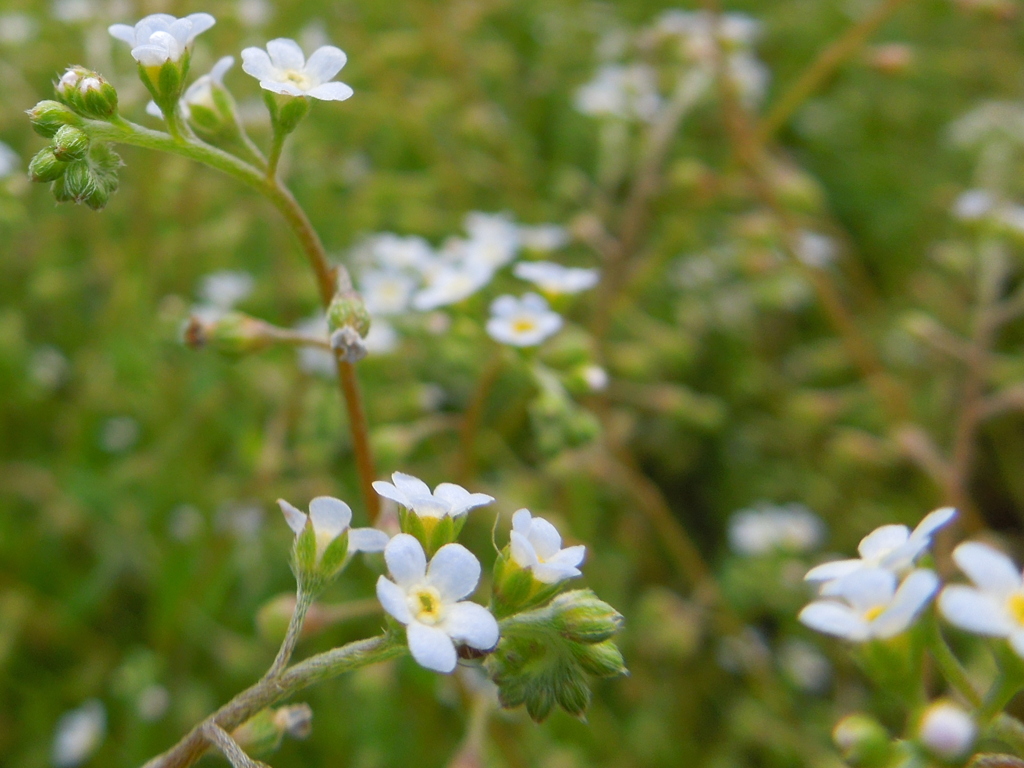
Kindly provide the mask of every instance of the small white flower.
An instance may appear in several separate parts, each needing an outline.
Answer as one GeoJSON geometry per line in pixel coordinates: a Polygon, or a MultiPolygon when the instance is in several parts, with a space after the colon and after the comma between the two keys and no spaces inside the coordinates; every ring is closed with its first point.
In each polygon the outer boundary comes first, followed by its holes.
{"type": "Polygon", "coordinates": [[[58,722],[51,752],[51,760],[55,768],[72,768],[84,762],[101,744],[106,734],[106,710],[99,700],[93,699],[86,702],[79,708],[65,713],[58,722]]]}
{"type": "Polygon", "coordinates": [[[464,226],[470,237],[463,245],[462,258],[466,263],[486,267],[493,271],[510,262],[515,256],[520,244],[520,229],[507,214],[490,214],[479,212],[470,212],[465,219],[464,226]]]}
{"type": "Polygon", "coordinates": [[[796,254],[800,261],[809,266],[821,269],[825,268],[833,262],[837,254],[837,248],[835,242],[827,236],[819,233],[804,230],[800,232],[796,246],[796,254]]]}
{"type": "Polygon", "coordinates": [[[631,120],[651,121],[657,113],[661,105],[661,98],[657,91],[655,70],[645,65],[636,64],[628,66],[608,65],[601,68],[593,80],[578,89],[576,96],[576,108],[582,113],[597,117],[610,117],[631,120]]]}
{"type": "Polygon", "coordinates": [[[863,538],[858,547],[860,558],[828,562],[811,569],[805,576],[806,581],[823,582],[842,577],[866,568],[884,568],[899,574],[909,570],[930,545],[934,535],[938,530],[952,521],[957,511],[951,507],[943,507],[928,514],[911,533],[907,526],[894,524],[882,526],[863,538]]]}
{"type": "Polygon", "coordinates": [[[599,272],[595,269],[565,267],[557,263],[541,261],[524,262],[515,265],[513,272],[516,277],[533,283],[546,293],[551,295],[574,294],[587,290],[595,286],[599,279],[599,272]]]}
{"type": "Polygon", "coordinates": [[[827,689],[832,673],[832,667],[827,658],[811,643],[795,638],[789,638],[778,651],[778,663],[785,676],[801,689],[813,693],[821,693],[827,689]]]}
{"type": "Polygon", "coordinates": [[[121,24],[113,24],[107,29],[113,37],[132,45],[132,56],[142,65],[147,67],[160,66],[167,61],[178,62],[194,41],[196,36],[212,27],[216,20],[210,15],[205,13],[196,13],[180,19],[167,14],[154,14],[147,16],[132,26],[121,24]]]}
{"type": "Polygon", "coordinates": [[[983,147],[991,142],[1015,144],[1019,145],[1024,144],[1024,108],[1016,102],[990,101],[981,104],[959,118],[950,125],[949,134],[953,143],[965,148],[978,148],[983,147]]]}
{"type": "Polygon", "coordinates": [[[954,561],[976,586],[950,585],[944,589],[939,599],[939,608],[945,618],[954,625],[969,632],[981,635],[1006,638],[1016,653],[1024,658],[1024,581],[1019,570],[1010,558],[992,547],[976,542],[964,542],[953,551],[954,561]]]}
{"type": "Polygon", "coordinates": [[[430,245],[424,238],[416,236],[401,236],[390,233],[381,233],[371,237],[366,244],[371,259],[382,269],[392,271],[405,271],[421,275],[434,261],[434,252],[430,245]]]}
{"type": "Polygon", "coordinates": [[[17,153],[5,143],[0,142],[0,179],[4,178],[13,174],[17,169],[19,165],[20,159],[17,153]]]}
{"type": "Polygon", "coordinates": [[[486,325],[487,333],[498,342],[522,347],[538,345],[562,328],[563,321],[562,317],[550,309],[546,300],[535,293],[525,293],[520,300],[510,295],[499,296],[491,305],[491,316],[486,325]]]}
{"type": "Polygon", "coordinates": [[[552,251],[560,249],[568,245],[571,239],[568,231],[565,227],[555,224],[543,224],[539,225],[519,225],[519,243],[525,248],[537,251],[552,251]]]}
{"type": "Polygon", "coordinates": [[[931,753],[945,761],[955,761],[966,756],[970,752],[977,735],[977,727],[969,713],[956,704],[946,701],[940,701],[929,706],[922,717],[919,727],[918,735],[921,742],[931,753]]]}
{"type": "Polygon", "coordinates": [[[561,536],[552,524],[540,517],[533,517],[526,508],[517,511],[512,518],[513,528],[510,535],[510,548],[512,559],[521,568],[531,570],[533,576],[537,581],[547,584],[552,584],[582,575],[579,566],[585,557],[585,546],[577,545],[563,549],[561,536]]]}
{"type": "Polygon", "coordinates": [[[457,517],[466,513],[473,508],[490,504],[494,501],[493,497],[480,493],[471,493],[461,486],[450,483],[440,483],[432,493],[426,483],[416,477],[400,472],[395,472],[392,476],[393,483],[382,481],[374,481],[373,488],[383,497],[395,501],[421,517],[440,518],[447,516],[457,517]]]}
{"type": "Polygon", "coordinates": [[[442,267],[435,273],[429,277],[427,286],[415,294],[412,300],[413,308],[420,311],[426,311],[457,303],[472,295],[489,283],[493,276],[493,270],[485,264],[477,263],[458,263],[442,267]]]}
{"type": "Polygon", "coordinates": [[[728,531],[730,546],[735,552],[747,556],[759,556],[773,551],[806,552],[819,545],[825,533],[822,521],[807,508],[799,504],[782,505],[763,505],[737,512],[730,518],[728,531]]]}
{"type": "Polygon", "coordinates": [[[881,568],[865,568],[825,584],[822,590],[823,599],[812,602],[801,611],[798,617],[803,624],[818,631],[858,642],[874,639],[887,639],[906,631],[939,587],[939,579],[932,570],[920,569],[912,571],[897,588],[898,578],[892,571],[881,568]]]}
{"type": "Polygon", "coordinates": [[[393,581],[383,576],[379,577],[376,588],[379,601],[387,612],[406,627],[408,645],[413,658],[423,667],[443,673],[451,673],[456,668],[458,656],[455,644],[462,644],[486,652],[498,644],[499,630],[497,622],[487,609],[466,599],[477,587],[481,571],[479,560],[461,544],[452,543],[441,547],[428,564],[423,548],[417,539],[407,534],[397,534],[385,547],[384,556],[393,581]]]}
{"type": "Polygon", "coordinates": [[[255,284],[252,274],[242,271],[223,270],[208,274],[203,278],[199,291],[201,299],[212,306],[225,310],[231,309],[251,294],[255,284]]]}
{"type": "Polygon", "coordinates": [[[364,273],[359,280],[359,290],[367,310],[372,315],[394,315],[403,313],[409,308],[409,304],[416,287],[416,281],[406,273],[387,270],[375,270],[364,273]]]}
{"type": "Polygon", "coordinates": [[[608,385],[610,380],[608,372],[602,366],[591,364],[586,366],[582,369],[581,374],[585,382],[591,391],[598,392],[605,390],[608,385]]]}
{"type": "Polygon", "coordinates": [[[997,209],[994,213],[994,220],[1007,229],[1019,234],[1024,233],[1024,206],[1013,204],[1007,204],[997,209]]]}
{"type": "Polygon", "coordinates": [[[261,87],[272,92],[292,96],[306,96],[322,100],[346,100],[354,94],[352,88],[344,83],[330,81],[347,63],[347,55],[337,47],[326,45],[319,48],[306,60],[301,47],[292,39],[278,38],[268,42],[265,50],[251,46],[242,51],[243,71],[259,80],[261,87]]]}
{"type": "Polygon", "coordinates": [[[278,503],[288,525],[297,536],[301,535],[308,522],[312,525],[316,542],[316,556],[318,560],[333,541],[348,530],[348,552],[382,552],[388,541],[388,535],[382,531],[372,528],[350,528],[352,513],[351,508],[344,502],[333,497],[321,496],[310,500],[308,516],[283,499],[279,499],[278,503]]]}
{"type": "Polygon", "coordinates": [[[32,16],[24,13],[15,12],[0,15],[0,44],[17,45],[29,42],[36,36],[38,29],[38,24],[32,16]]]}
{"type": "Polygon", "coordinates": [[[996,208],[997,202],[995,196],[987,190],[981,189],[972,189],[966,191],[957,197],[952,208],[952,215],[959,220],[968,222],[979,221],[988,215],[996,208]]]}

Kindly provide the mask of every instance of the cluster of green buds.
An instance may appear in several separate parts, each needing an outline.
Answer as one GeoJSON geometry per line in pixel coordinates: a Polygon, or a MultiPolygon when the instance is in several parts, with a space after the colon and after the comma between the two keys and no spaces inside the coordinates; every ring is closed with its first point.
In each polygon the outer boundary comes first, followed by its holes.
{"type": "Polygon", "coordinates": [[[51,189],[58,202],[84,203],[94,210],[102,209],[117,188],[120,159],[107,142],[95,141],[88,135],[87,120],[110,120],[117,115],[117,92],[101,75],[78,66],[68,69],[55,86],[57,100],[42,100],[28,112],[34,130],[40,135],[51,140],[50,146],[39,151],[29,164],[29,175],[33,181],[51,184],[51,189]]]}

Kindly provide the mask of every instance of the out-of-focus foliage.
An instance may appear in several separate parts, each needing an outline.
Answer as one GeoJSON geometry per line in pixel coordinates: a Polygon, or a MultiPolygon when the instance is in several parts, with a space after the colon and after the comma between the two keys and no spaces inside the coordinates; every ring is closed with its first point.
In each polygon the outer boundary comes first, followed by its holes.
{"type": "MultiPolygon", "coordinates": [[[[102,212],[55,204],[47,190],[16,173],[0,180],[0,764],[14,768],[48,766],[60,715],[95,698],[105,706],[107,735],[89,765],[138,766],[264,672],[276,649],[275,616],[261,607],[292,586],[287,554],[291,536],[271,502],[330,494],[350,501],[362,525],[353,455],[334,383],[302,372],[287,349],[233,361],[183,347],[179,330],[204,274],[246,269],[256,280],[244,311],[287,327],[315,313],[316,287],[291,238],[265,203],[227,178],[176,158],[124,147],[120,189],[102,212]]],[[[523,366],[501,366],[480,415],[475,472],[464,484],[495,496],[504,515],[526,505],[589,547],[585,582],[625,616],[622,644],[630,678],[597,682],[586,723],[559,712],[537,727],[521,709],[493,716],[484,747],[485,764],[499,766],[824,766],[838,764],[828,736],[837,717],[875,697],[837,648],[796,625],[811,557],[804,546],[729,549],[729,515],[760,502],[805,504],[827,522],[826,547],[846,552],[876,524],[915,521],[943,497],[890,438],[892,428],[830,328],[805,276],[779,252],[777,224],[735,162],[718,101],[701,102],[672,146],[635,270],[611,309],[593,292],[572,305],[570,321],[591,328],[607,316],[608,393],[579,397],[602,423],[556,423],[534,398],[538,386],[523,366]],[[674,540],[655,527],[667,514],[688,530],[719,586],[679,571],[674,540]]],[[[338,260],[366,234],[383,231],[422,235],[436,245],[460,229],[467,211],[511,211],[521,223],[560,222],[582,231],[621,202],[597,195],[600,123],[574,110],[574,98],[619,34],[646,26],[672,4],[658,0],[598,3],[573,0],[212,1],[206,5],[98,0],[7,0],[0,9],[0,137],[26,162],[42,145],[24,117],[69,63],[85,63],[118,87],[122,113],[144,124],[146,95],[126,51],[104,28],[158,10],[213,13],[219,24],[198,41],[193,72],[205,72],[219,56],[283,35],[344,48],[352,100],[316,106],[287,149],[283,172],[338,260]]],[[[781,133],[776,182],[783,204],[830,244],[826,268],[912,399],[912,417],[944,445],[959,394],[955,367],[906,329],[910,309],[967,333],[974,235],[948,215],[959,193],[978,184],[973,155],[950,141],[949,124],[984,101],[1019,101],[1024,52],[1016,4],[913,0],[799,109],[781,133]]],[[[313,734],[273,755],[273,765],[446,766],[466,732],[465,687],[403,661],[365,670],[311,690],[313,734]]],[[[460,476],[459,420],[487,367],[480,325],[461,317],[440,336],[409,335],[395,351],[359,363],[380,472],[403,468],[436,482],[460,476]]],[[[770,106],[821,49],[874,5],[852,0],[730,2],[764,24],[756,52],[772,73],[765,100],[770,106]]],[[[1010,414],[985,425],[970,488],[987,524],[1013,533],[1024,519],[1024,440],[1019,417],[1010,414]]],[[[302,654],[365,636],[383,625],[379,612],[338,623],[325,609],[302,654]]],[[[268,140],[257,84],[235,68],[226,78],[258,140],[268,140]]],[[[330,603],[367,598],[382,564],[367,557],[327,594],[330,603]]],[[[1011,325],[1001,340],[996,377],[1005,385],[1021,378],[1020,328],[1011,325]]],[[[462,535],[483,553],[489,546],[493,516],[478,511],[462,535]]],[[[1001,158],[1003,195],[1020,194],[1021,156],[1001,158]]],[[[568,263],[601,266],[594,253],[577,240],[564,251],[568,263]]],[[[539,355],[571,354],[571,333],[539,355]]]]}

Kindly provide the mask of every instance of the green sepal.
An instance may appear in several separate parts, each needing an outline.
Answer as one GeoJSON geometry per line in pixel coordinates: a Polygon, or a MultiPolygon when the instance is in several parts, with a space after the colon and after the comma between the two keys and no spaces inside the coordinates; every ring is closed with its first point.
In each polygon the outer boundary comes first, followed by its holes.
{"type": "Polygon", "coordinates": [[[491,609],[496,618],[501,619],[525,607],[529,598],[533,586],[534,578],[529,571],[518,566],[509,555],[509,546],[499,554],[495,562],[493,572],[493,591],[491,609]]]}
{"type": "Polygon", "coordinates": [[[414,536],[422,545],[428,557],[432,557],[440,548],[449,543],[456,541],[464,526],[467,518],[465,514],[454,517],[447,515],[440,518],[421,516],[412,511],[400,505],[399,510],[399,520],[401,532],[414,536]]]}
{"type": "Polygon", "coordinates": [[[68,164],[57,158],[52,148],[48,147],[39,151],[29,163],[28,172],[33,182],[52,182],[64,175],[68,164]]]}
{"type": "Polygon", "coordinates": [[[334,539],[325,549],[320,558],[317,569],[323,580],[329,580],[335,577],[344,567],[348,562],[349,535],[348,528],[342,534],[334,539]]]}
{"type": "Polygon", "coordinates": [[[271,116],[275,136],[283,137],[293,132],[298,125],[309,112],[311,106],[309,97],[298,97],[264,91],[264,99],[271,116]]]}
{"type": "Polygon", "coordinates": [[[217,112],[203,105],[189,104],[188,109],[189,116],[188,119],[190,126],[198,132],[203,132],[209,135],[215,135],[222,126],[222,122],[217,112]]]}
{"type": "Polygon", "coordinates": [[[577,644],[574,648],[577,654],[577,659],[585,671],[594,676],[603,678],[620,676],[628,673],[621,651],[611,639],[599,643],[589,645],[577,644]]]}
{"type": "Polygon", "coordinates": [[[299,583],[306,583],[315,577],[316,571],[316,539],[312,524],[308,520],[302,531],[295,539],[293,547],[292,569],[299,583]]]}

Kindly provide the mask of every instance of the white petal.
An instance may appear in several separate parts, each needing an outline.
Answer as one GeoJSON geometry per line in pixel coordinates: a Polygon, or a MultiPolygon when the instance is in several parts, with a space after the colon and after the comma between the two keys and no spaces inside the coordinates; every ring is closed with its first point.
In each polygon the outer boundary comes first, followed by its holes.
{"type": "Polygon", "coordinates": [[[331,101],[344,101],[351,97],[354,93],[353,89],[345,83],[339,82],[328,82],[316,86],[306,91],[306,95],[320,100],[331,101]]]}
{"type": "Polygon", "coordinates": [[[938,530],[946,525],[954,519],[957,513],[956,509],[952,507],[944,507],[935,510],[927,515],[921,521],[911,534],[911,538],[927,537],[929,538],[938,530]]]}
{"type": "Polygon", "coordinates": [[[214,17],[207,13],[193,13],[184,18],[191,24],[191,30],[190,37],[192,38],[211,28],[216,23],[214,17]]]}
{"type": "Polygon", "coordinates": [[[391,483],[384,481],[373,481],[372,486],[379,495],[383,497],[394,501],[407,507],[409,506],[409,501],[404,493],[391,483]]]}
{"type": "Polygon", "coordinates": [[[556,528],[548,521],[539,517],[534,517],[531,523],[528,537],[540,559],[546,560],[561,550],[561,537],[556,528]]]}
{"type": "Polygon", "coordinates": [[[527,538],[514,529],[510,534],[510,551],[513,561],[522,568],[526,569],[531,568],[540,562],[532,545],[527,538]]]}
{"type": "Polygon", "coordinates": [[[533,292],[526,292],[521,298],[520,303],[522,307],[531,311],[539,314],[547,312],[549,308],[548,302],[541,296],[533,292]]]}
{"type": "Polygon", "coordinates": [[[853,608],[863,612],[875,607],[888,604],[896,593],[897,577],[890,571],[878,568],[870,568],[857,571],[847,576],[828,583],[821,590],[822,596],[839,597],[847,601],[853,608]]]}
{"type": "Polygon", "coordinates": [[[453,643],[446,633],[437,627],[427,626],[417,622],[413,622],[407,625],[407,640],[410,651],[414,659],[423,667],[442,673],[451,673],[455,669],[457,662],[457,654],[453,643]]]}
{"type": "Polygon", "coordinates": [[[404,588],[408,587],[422,581],[426,572],[426,556],[422,547],[418,540],[409,534],[400,533],[393,537],[388,543],[384,551],[385,560],[392,575],[397,583],[404,588]]]}
{"type": "Polygon", "coordinates": [[[939,586],[939,579],[933,571],[926,569],[918,569],[908,575],[897,590],[888,608],[871,623],[871,631],[874,636],[885,639],[896,635],[906,630],[918,614],[930,600],[939,586]]]}
{"type": "Polygon", "coordinates": [[[877,558],[889,551],[901,546],[907,542],[910,532],[907,526],[891,524],[880,527],[862,539],[858,547],[858,551],[863,559],[877,558]]]}
{"type": "Polygon", "coordinates": [[[159,66],[171,58],[171,53],[166,47],[153,45],[143,45],[132,49],[131,54],[138,63],[146,67],[159,66]]]}
{"type": "Polygon", "coordinates": [[[472,508],[492,503],[495,499],[488,495],[480,493],[471,493],[461,486],[450,483],[441,483],[435,488],[433,496],[449,504],[451,516],[457,516],[472,508]]]}
{"type": "Polygon", "coordinates": [[[1020,571],[1009,557],[992,547],[978,542],[965,542],[956,547],[953,553],[953,559],[961,570],[983,591],[1004,595],[1020,589],[1022,580],[1020,571]]]}
{"type": "Polygon", "coordinates": [[[186,19],[176,19],[169,27],[167,32],[177,43],[182,50],[192,41],[192,24],[186,19]]]}
{"type": "Polygon", "coordinates": [[[539,581],[546,584],[553,584],[570,578],[574,578],[582,575],[582,572],[577,568],[573,566],[548,561],[544,563],[540,563],[533,567],[532,572],[535,578],[539,581]]]}
{"type": "Polygon", "coordinates": [[[1016,654],[1024,659],[1024,630],[1016,630],[1009,638],[1010,645],[1016,654]]]}
{"type": "Polygon", "coordinates": [[[228,55],[223,57],[218,60],[211,70],[210,75],[211,79],[216,83],[221,84],[225,75],[234,64],[235,60],[233,56],[228,55]]]}
{"type": "Polygon", "coordinates": [[[349,552],[383,552],[389,540],[388,534],[375,528],[353,528],[349,530],[349,552]]]}
{"type": "Polygon", "coordinates": [[[798,616],[800,622],[811,628],[824,633],[857,641],[862,641],[868,638],[867,625],[856,611],[838,602],[832,601],[816,601],[806,606],[798,616]]]}
{"type": "Polygon", "coordinates": [[[413,476],[400,472],[394,472],[392,478],[395,487],[402,493],[408,497],[425,496],[432,496],[431,492],[428,486],[421,480],[413,476]]]}
{"type": "Polygon", "coordinates": [[[301,534],[305,526],[307,519],[307,515],[283,499],[278,499],[278,503],[287,523],[296,535],[301,534]]]}
{"type": "Polygon", "coordinates": [[[448,607],[441,628],[457,643],[462,643],[479,650],[490,650],[497,644],[499,637],[499,627],[494,617],[484,606],[464,600],[448,607]]]}
{"type": "Polygon", "coordinates": [[[848,559],[828,562],[819,565],[811,569],[804,577],[805,581],[820,582],[829,581],[846,576],[865,567],[864,561],[859,559],[848,559]]]}
{"type": "Polygon", "coordinates": [[[515,512],[512,517],[512,529],[525,537],[528,533],[532,516],[528,509],[522,508],[515,512]]]}
{"type": "Polygon", "coordinates": [[[347,55],[337,47],[327,45],[318,48],[310,57],[305,67],[305,74],[318,84],[325,83],[333,79],[336,74],[344,67],[347,61],[347,55]]]}
{"type": "Polygon", "coordinates": [[[289,81],[281,81],[274,79],[265,79],[260,81],[260,87],[271,92],[297,97],[304,96],[305,92],[294,83],[289,81]]]}
{"type": "Polygon", "coordinates": [[[268,42],[266,48],[272,63],[279,69],[300,71],[304,69],[305,63],[305,58],[301,48],[294,40],[286,38],[278,38],[268,42]]]}
{"type": "Polygon", "coordinates": [[[518,312],[519,304],[515,297],[508,295],[503,295],[496,298],[492,303],[490,309],[491,314],[496,317],[506,317],[518,312]]]}
{"type": "Polygon", "coordinates": [[[547,560],[548,564],[555,565],[577,567],[582,564],[585,557],[586,548],[585,545],[577,545],[563,549],[547,560]]]}
{"type": "Polygon", "coordinates": [[[348,504],[336,498],[325,496],[313,498],[309,505],[310,513],[314,528],[318,535],[325,535],[332,539],[338,536],[350,525],[352,517],[352,511],[348,504]]]}
{"type": "Polygon", "coordinates": [[[116,39],[123,41],[134,47],[136,40],[134,27],[124,24],[114,24],[108,27],[108,33],[116,39]]]}
{"type": "Polygon", "coordinates": [[[273,79],[277,73],[266,51],[257,47],[250,47],[243,49],[241,54],[243,63],[242,66],[243,71],[261,81],[273,79]]]}
{"type": "Polygon", "coordinates": [[[481,568],[479,561],[468,549],[459,544],[451,543],[440,548],[431,560],[427,572],[426,580],[438,590],[443,601],[449,603],[463,599],[475,590],[480,578],[481,568]]]}
{"type": "Polygon", "coordinates": [[[384,576],[380,576],[377,581],[376,592],[379,601],[386,612],[403,624],[409,624],[412,620],[412,616],[408,606],[407,595],[403,589],[384,576]]]}
{"type": "Polygon", "coordinates": [[[1014,628],[1002,602],[993,596],[971,587],[960,585],[946,586],[940,595],[938,603],[941,614],[952,624],[971,633],[992,636],[1008,636],[1014,628]]]}
{"type": "Polygon", "coordinates": [[[148,115],[161,119],[164,118],[163,114],[159,107],[156,105],[155,101],[150,100],[147,104],[145,110],[148,115]]]}

